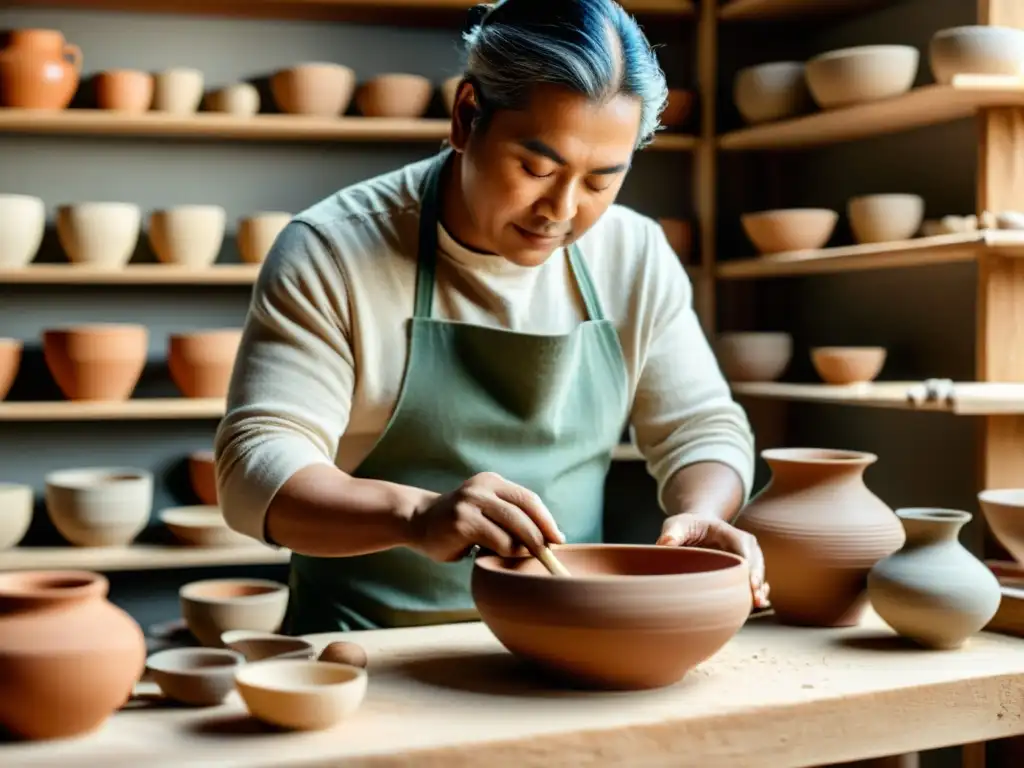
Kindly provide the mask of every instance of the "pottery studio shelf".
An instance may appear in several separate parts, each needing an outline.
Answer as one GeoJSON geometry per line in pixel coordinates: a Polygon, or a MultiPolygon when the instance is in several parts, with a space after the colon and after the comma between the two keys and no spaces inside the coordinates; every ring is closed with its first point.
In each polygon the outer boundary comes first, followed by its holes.
{"type": "Polygon", "coordinates": [[[969,232],[918,238],[887,243],[877,243],[784,253],[719,262],[716,268],[716,278],[724,280],[757,279],[884,269],[917,267],[960,262],[972,262],[987,254],[993,254],[1011,258],[1024,257],[1024,232],[1009,230],[980,230],[969,232]]]}
{"type": "Polygon", "coordinates": [[[892,3],[895,0],[725,0],[718,11],[718,18],[724,21],[753,21],[791,19],[801,17],[866,11],[892,3]]]}
{"type": "Polygon", "coordinates": [[[202,547],[135,544],[123,547],[76,547],[72,546],[46,547],[19,547],[0,551],[0,571],[47,570],[89,570],[104,571],[146,570],[245,565],[269,565],[289,562],[290,551],[267,548],[255,542],[250,545],[226,547],[202,547]]]}

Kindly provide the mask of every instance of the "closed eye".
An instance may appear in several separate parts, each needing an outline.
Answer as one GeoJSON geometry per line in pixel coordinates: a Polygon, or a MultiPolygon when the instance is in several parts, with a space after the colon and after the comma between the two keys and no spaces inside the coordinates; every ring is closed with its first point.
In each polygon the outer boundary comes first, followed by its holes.
{"type": "Polygon", "coordinates": [[[546,174],[541,174],[534,171],[525,163],[521,163],[521,166],[526,173],[531,176],[535,178],[545,178],[553,175],[553,172],[546,174]]]}

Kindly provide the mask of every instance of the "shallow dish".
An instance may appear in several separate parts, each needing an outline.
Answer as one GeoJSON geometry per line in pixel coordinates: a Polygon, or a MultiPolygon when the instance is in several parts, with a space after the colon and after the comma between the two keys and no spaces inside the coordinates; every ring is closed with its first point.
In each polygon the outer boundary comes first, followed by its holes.
{"type": "Polygon", "coordinates": [[[232,650],[200,648],[176,648],[158,652],[147,658],[146,667],[165,696],[179,702],[195,706],[215,706],[223,702],[234,689],[234,674],[238,667],[244,663],[244,656],[232,650]]]}
{"type": "Polygon", "coordinates": [[[191,505],[163,509],[158,515],[160,520],[178,540],[187,545],[205,547],[239,546],[257,543],[253,539],[237,532],[228,527],[219,507],[210,505],[191,505]]]}

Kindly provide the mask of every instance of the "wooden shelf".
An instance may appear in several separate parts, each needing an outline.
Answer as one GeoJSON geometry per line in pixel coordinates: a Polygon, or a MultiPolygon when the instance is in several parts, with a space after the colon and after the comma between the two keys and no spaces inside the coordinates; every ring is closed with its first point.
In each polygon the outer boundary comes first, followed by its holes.
{"type": "Polygon", "coordinates": [[[901,96],[848,107],[818,112],[794,119],[741,129],[721,135],[717,145],[723,150],[749,150],[811,147],[900,132],[970,117],[984,107],[1024,106],[1024,82],[1008,78],[961,77],[950,86],[928,85],[917,88],[901,96]]]}
{"type": "Polygon", "coordinates": [[[103,269],[77,264],[35,264],[24,268],[12,269],[0,269],[0,284],[51,285],[252,285],[259,273],[260,265],[230,264],[201,269],[158,264],[129,265],[120,269],[103,269]]]}
{"type": "Polygon", "coordinates": [[[77,547],[73,546],[47,547],[18,547],[0,552],[0,571],[49,570],[91,570],[100,571],[161,570],[165,569],[241,565],[262,565],[288,563],[290,551],[269,548],[254,542],[250,545],[227,547],[204,547],[147,545],[135,544],[125,547],[77,547]]]}
{"type": "Polygon", "coordinates": [[[79,401],[25,402],[0,402],[0,422],[59,421],[86,421],[109,420],[113,421],[191,419],[219,419],[224,413],[224,401],[220,399],[182,398],[141,398],[118,402],[79,401]]]}
{"type": "MultiPolygon", "coordinates": [[[[263,113],[249,118],[209,112],[198,112],[193,115],[183,116],[152,112],[127,115],[105,110],[81,109],[55,110],[31,110],[4,108],[0,110],[0,133],[137,137],[169,137],[199,140],[226,139],[260,141],[439,142],[448,137],[450,120],[437,118],[422,119],[346,117],[330,118],[263,113]]],[[[693,135],[667,134],[658,136],[650,149],[669,151],[688,151],[696,148],[697,140],[693,135]]]]}
{"type": "Polygon", "coordinates": [[[728,0],[720,6],[718,13],[719,18],[725,21],[772,20],[784,19],[866,11],[887,4],[891,4],[894,0],[728,0]]]}
{"type": "Polygon", "coordinates": [[[985,253],[996,253],[1009,257],[1024,257],[1024,232],[1005,230],[981,230],[973,232],[917,238],[899,242],[848,246],[811,251],[791,252],[751,258],[719,262],[716,269],[717,278],[725,280],[754,279],[897,268],[916,267],[975,260],[985,253]]]}

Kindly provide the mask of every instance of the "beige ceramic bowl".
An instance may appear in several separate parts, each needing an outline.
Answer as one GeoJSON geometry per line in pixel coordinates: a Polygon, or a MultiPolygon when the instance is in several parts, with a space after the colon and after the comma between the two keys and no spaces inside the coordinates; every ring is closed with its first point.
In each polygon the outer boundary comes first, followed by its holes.
{"type": "Polygon", "coordinates": [[[174,67],[154,74],[154,91],[152,105],[153,111],[164,112],[179,115],[190,115],[197,111],[203,98],[204,82],[203,72],[197,69],[184,67],[174,67]]]}
{"type": "Polygon", "coordinates": [[[828,384],[841,385],[870,382],[878,376],[884,365],[887,354],[886,349],[882,347],[815,347],[810,350],[812,363],[819,376],[828,384]]]}
{"type": "Polygon", "coordinates": [[[187,461],[189,478],[193,490],[203,505],[218,506],[218,495],[216,479],[215,453],[210,450],[192,452],[188,457],[187,461]]]}
{"type": "Polygon", "coordinates": [[[208,547],[220,547],[243,546],[257,543],[253,539],[229,528],[219,507],[207,505],[194,505],[166,508],[159,513],[159,519],[181,543],[191,546],[208,547]]]}
{"type": "Polygon", "coordinates": [[[57,210],[57,231],[59,240],[71,263],[88,265],[101,268],[120,268],[126,265],[133,254],[139,239],[141,227],[141,210],[136,204],[117,202],[87,202],[61,206],[57,210]]]}
{"type": "Polygon", "coordinates": [[[714,343],[715,354],[726,379],[731,382],[741,382],[774,381],[780,378],[789,364],[793,354],[793,342],[790,334],[778,332],[731,332],[718,334],[714,343]]]}
{"type": "Polygon", "coordinates": [[[45,475],[45,500],[48,514],[55,527],[66,540],[77,546],[127,546],[149,523],[153,502],[153,474],[140,468],[106,468],[80,468],[55,471],[45,475]]]}
{"type": "Polygon", "coordinates": [[[854,237],[861,244],[899,241],[912,238],[920,230],[924,215],[924,201],[921,196],[913,194],[876,194],[852,198],[848,203],[847,214],[854,237]]]}
{"type": "Polygon", "coordinates": [[[15,547],[25,536],[30,526],[33,517],[34,493],[32,486],[12,483],[0,483],[0,550],[15,547]]]}
{"type": "Polygon", "coordinates": [[[12,338],[0,338],[0,400],[6,398],[10,391],[20,368],[24,344],[21,340],[12,338]]]}
{"type": "Polygon", "coordinates": [[[290,659],[286,660],[270,660],[244,666],[235,673],[236,685],[249,712],[258,719],[272,725],[293,730],[320,730],[329,728],[344,720],[358,709],[366,695],[368,676],[365,670],[353,666],[326,662],[290,659]]]}
{"type": "Polygon", "coordinates": [[[252,84],[243,82],[231,84],[216,90],[206,95],[204,99],[206,110],[213,112],[224,113],[240,117],[250,117],[256,115],[259,111],[261,102],[258,90],[252,84]]]}
{"type": "Polygon", "coordinates": [[[183,585],[178,592],[183,617],[190,631],[204,645],[210,647],[222,647],[221,634],[230,630],[246,630],[269,633],[277,632],[285,616],[290,593],[286,584],[260,579],[240,579],[227,578],[196,581],[183,585]]]}
{"type": "Polygon", "coordinates": [[[226,221],[226,210],[218,205],[183,205],[152,212],[149,223],[148,236],[152,249],[161,263],[197,268],[209,267],[217,260],[224,237],[226,221]]]}
{"type": "Polygon", "coordinates": [[[824,247],[831,237],[838,220],[838,213],[828,209],[806,208],[772,210],[743,214],[741,218],[742,227],[753,244],[761,254],[770,254],[793,251],[812,250],[824,247]]]}
{"type": "Polygon", "coordinates": [[[0,268],[20,268],[26,266],[35,258],[44,236],[46,221],[45,205],[42,199],[33,196],[17,194],[0,194],[0,268]]]}
{"type": "Polygon", "coordinates": [[[929,45],[929,63],[934,79],[941,84],[950,84],[955,74],[1001,75],[1019,78],[1024,72],[1024,30],[1010,27],[978,25],[969,25],[942,29],[934,34],[929,45]]]}
{"type": "Polygon", "coordinates": [[[979,503],[986,521],[996,539],[1009,553],[1017,563],[1024,563],[1024,488],[985,489],[978,496],[979,503]]]}
{"type": "Polygon", "coordinates": [[[235,673],[245,660],[241,654],[227,649],[190,648],[174,648],[155,653],[147,659],[146,667],[165,696],[181,703],[194,706],[215,706],[221,704],[235,688],[235,673]]]}
{"type": "Polygon", "coordinates": [[[376,76],[360,86],[355,95],[356,105],[361,114],[367,117],[406,118],[414,118],[422,116],[428,107],[433,94],[434,87],[430,80],[420,75],[399,73],[390,73],[376,76]]]}
{"type": "Polygon", "coordinates": [[[237,245],[241,261],[245,263],[259,264],[264,261],[277,237],[294,216],[287,212],[260,212],[239,219],[237,231],[237,245]]]}
{"type": "Polygon", "coordinates": [[[316,650],[312,643],[305,639],[272,633],[252,632],[241,630],[222,632],[221,642],[227,647],[243,655],[248,662],[254,662],[272,659],[301,659],[310,660],[315,658],[316,650]]]}
{"type": "Polygon", "coordinates": [[[309,62],[299,64],[276,73],[271,77],[269,85],[275,102],[282,112],[293,114],[324,117],[335,117],[345,112],[352,98],[355,86],[355,71],[349,67],[332,63],[309,62]]]}
{"type": "Polygon", "coordinates": [[[170,335],[168,342],[168,367],[172,380],[183,396],[191,398],[222,398],[227,396],[234,364],[242,335],[242,329],[210,329],[170,335]]]}
{"type": "Polygon", "coordinates": [[[920,55],[917,48],[904,45],[868,45],[829,51],[810,59],[806,64],[806,76],[808,85],[815,102],[824,109],[838,108],[898,96],[910,90],[916,78],[920,55]]]}
{"type": "Polygon", "coordinates": [[[805,77],[805,66],[802,62],[790,61],[779,61],[748,67],[740,70],[734,79],[733,90],[734,102],[742,118],[749,124],[760,124],[793,117],[809,112],[813,106],[805,77]]]}

